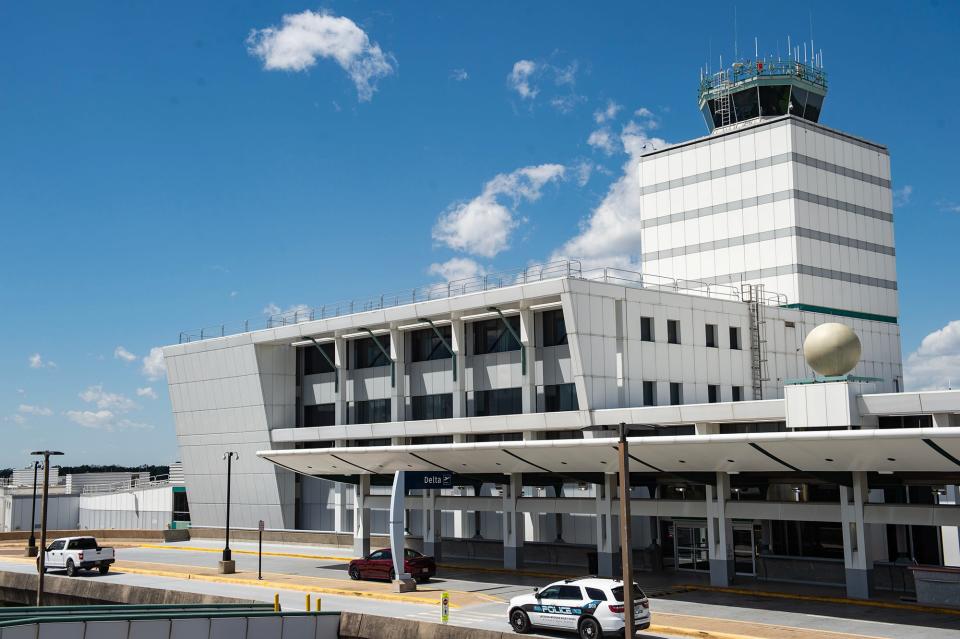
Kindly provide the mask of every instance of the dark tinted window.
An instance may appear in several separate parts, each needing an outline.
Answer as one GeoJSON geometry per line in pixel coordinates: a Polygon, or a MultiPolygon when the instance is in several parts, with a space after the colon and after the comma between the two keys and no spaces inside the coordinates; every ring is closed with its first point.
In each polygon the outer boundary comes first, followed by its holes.
{"type": "Polygon", "coordinates": [[[656,406],[656,383],[652,381],[643,381],[643,406],[656,406]]]}
{"type": "Polygon", "coordinates": [[[478,434],[472,437],[474,442],[491,442],[514,441],[522,441],[523,438],[522,433],[516,432],[512,432],[508,433],[494,433],[478,434]]]}
{"type": "Polygon", "coordinates": [[[557,309],[544,312],[542,315],[543,337],[543,346],[546,347],[567,344],[568,341],[562,309],[557,309]]]}
{"type": "Polygon", "coordinates": [[[678,405],[682,403],[682,385],[679,383],[670,383],[670,401],[671,405],[678,405]]]}
{"type": "Polygon", "coordinates": [[[641,340],[650,342],[654,341],[653,322],[653,318],[649,317],[641,317],[641,340]]]}
{"type": "Polygon", "coordinates": [[[716,348],[718,347],[718,329],[717,325],[711,324],[706,324],[705,334],[706,346],[716,348]]]}
{"type": "Polygon", "coordinates": [[[719,402],[719,385],[708,385],[708,403],[715,403],[719,402]]]}
{"type": "Polygon", "coordinates": [[[730,348],[734,350],[741,350],[740,331],[740,327],[729,327],[729,334],[730,348]]]}
{"type": "Polygon", "coordinates": [[[772,86],[759,86],[759,95],[761,115],[766,116],[775,116],[786,115],[788,111],[790,89],[790,85],[776,85],[772,86]]]}
{"type": "Polygon", "coordinates": [[[667,320],[668,343],[673,344],[680,344],[680,325],[679,320],[667,320]]]}
{"type": "Polygon", "coordinates": [[[808,97],[808,92],[805,90],[793,86],[790,99],[790,114],[800,117],[803,117],[806,104],[808,97]]]}
{"type": "Polygon", "coordinates": [[[511,388],[498,390],[478,391],[474,392],[474,416],[486,416],[516,414],[522,413],[522,396],[520,388],[511,388]]]}
{"type": "MultiPolygon", "coordinates": [[[[620,602],[624,602],[623,593],[623,587],[619,586],[612,589],[612,593],[615,601],[620,602]]],[[[634,600],[646,598],[644,593],[637,584],[633,584],[633,590],[634,600]]]]}
{"type": "Polygon", "coordinates": [[[391,421],[391,399],[379,399],[377,400],[356,401],[354,405],[354,423],[359,424],[383,422],[387,422],[391,421]]]}
{"type": "Polygon", "coordinates": [[[328,403],[326,404],[310,405],[304,406],[304,425],[308,427],[331,426],[335,424],[335,403],[328,403]]]}
{"type": "Polygon", "coordinates": [[[354,368],[359,369],[387,365],[391,362],[384,352],[389,353],[390,349],[390,335],[377,335],[379,336],[359,339],[352,342],[354,353],[354,368]],[[380,347],[377,346],[375,339],[379,342],[380,347]]]}
{"type": "Polygon", "coordinates": [[[65,541],[61,540],[60,541],[56,541],[52,543],[49,547],[49,550],[60,550],[64,549],[65,541]]]}
{"type": "Polygon", "coordinates": [[[756,87],[745,90],[733,93],[732,98],[737,121],[742,121],[748,119],[759,117],[759,110],[758,93],[756,87]]]}
{"type": "Polygon", "coordinates": [[[452,417],[452,394],[448,393],[446,394],[440,394],[420,396],[415,396],[411,398],[412,420],[445,419],[452,417]]]}
{"type": "Polygon", "coordinates": [[[558,598],[559,591],[559,587],[555,586],[551,586],[539,592],[541,598],[549,599],[558,598]]]}
{"type": "Polygon", "coordinates": [[[572,410],[578,410],[578,403],[575,384],[569,382],[568,384],[552,385],[548,385],[544,387],[544,392],[545,412],[567,411],[572,410]]]}
{"type": "Polygon", "coordinates": [[[449,358],[450,354],[443,342],[451,345],[451,326],[436,327],[443,339],[442,341],[431,328],[411,332],[411,362],[417,362],[449,358]]]}
{"type": "MultiPolygon", "coordinates": [[[[506,328],[502,319],[498,317],[488,320],[472,323],[474,339],[474,354],[479,355],[490,353],[513,351],[520,349],[520,344],[506,328]]],[[[519,337],[520,325],[519,316],[512,316],[505,319],[519,337]]]]}
{"type": "Polygon", "coordinates": [[[581,588],[577,586],[565,585],[559,587],[559,592],[557,598],[563,600],[574,600],[579,601],[583,599],[581,588]]]}
{"type": "Polygon", "coordinates": [[[732,401],[743,401],[743,386],[732,386],[732,401]]]}
{"type": "Polygon", "coordinates": [[[334,372],[334,367],[330,365],[324,357],[326,355],[330,362],[334,362],[334,344],[331,342],[322,344],[315,346],[311,346],[303,348],[304,360],[304,375],[308,375],[326,373],[334,372]]]}
{"type": "Polygon", "coordinates": [[[814,122],[818,122],[823,102],[824,97],[816,93],[810,92],[804,114],[804,118],[814,122]]]}
{"type": "Polygon", "coordinates": [[[606,601],[607,599],[606,594],[602,590],[594,588],[587,587],[585,589],[587,597],[592,601],[606,601]]]}
{"type": "Polygon", "coordinates": [[[422,554],[414,550],[410,549],[405,549],[404,553],[405,559],[413,559],[418,558],[424,556],[422,554]]]}

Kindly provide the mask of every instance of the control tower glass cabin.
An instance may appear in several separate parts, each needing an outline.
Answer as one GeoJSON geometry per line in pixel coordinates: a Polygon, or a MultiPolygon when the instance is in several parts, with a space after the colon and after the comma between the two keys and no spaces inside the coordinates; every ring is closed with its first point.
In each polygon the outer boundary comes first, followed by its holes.
{"type": "Polygon", "coordinates": [[[818,122],[827,89],[826,75],[822,68],[791,60],[759,60],[736,62],[730,67],[701,79],[699,94],[699,106],[710,131],[748,120],[789,115],[793,115],[814,122],[818,122]]]}

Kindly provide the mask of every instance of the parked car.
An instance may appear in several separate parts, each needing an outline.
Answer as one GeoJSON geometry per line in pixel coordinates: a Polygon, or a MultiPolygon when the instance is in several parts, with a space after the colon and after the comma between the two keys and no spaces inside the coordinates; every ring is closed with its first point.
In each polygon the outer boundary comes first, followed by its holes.
{"type": "MultiPolygon", "coordinates": [[[[107,574],[111,564],[115,562],[114,549],[110,547],[101,547],[94,537],[86,536],[82,537],[68,537],[55,539],[46,547],[44,555],[44,570],[57,569],[65,569],[67,575],[71,577],[76,576],[78,570],[90,570],[95,568],[99,570],[100,574],[107,574]]],[[[40,566],[38,557],[37,565],[38,571],[40,566]]]]}
{"type": "MultiPolygon", "coordinates": [[[[374,551],[365,557],[351,561],[348,568],[348,573],[351,579],[355,580],[366,579],[383,579],[394,580],[396,576],[393,564],[392,552],[390,548],[374,551]]],[[[433,557],[424,555],[412,549],[404,549],[404,571],[410,574],[418,583],[427,583],[436,573],[436,564],[433,557]]]]}
{"type": "MultiPolygon", "coordinates": [[[[530,594],[513,597],[510,601],[508,612],[509,623],[516,633],[525,633],[535,628],[576,631],[581,639],[599,639],[604,636],[624,636],[625,626],[624,585],[621,580],[586,577],[555,582],[530,594]]],[[[651,621],[648,599],[635,582],[633,587],[635,630],[643,630],[649,628],[651,621]]]]}

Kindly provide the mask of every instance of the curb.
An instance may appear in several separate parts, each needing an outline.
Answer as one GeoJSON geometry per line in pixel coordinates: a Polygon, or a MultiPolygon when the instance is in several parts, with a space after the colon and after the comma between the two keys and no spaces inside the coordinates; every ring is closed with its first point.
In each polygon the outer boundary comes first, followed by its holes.
{"type": "Polygon", "coordinates": [[[756,591],[748,589],[690,584],[684,584],[681,588],[694,591],[717,592],[771,598],[795,600],[869,607],[922,612],[960,616],[960,609],[947,608],[900,602],[891,602],[872,600],[865,600],[817,595],[810,595],[763,591],[756,591]]]}
{"type": "MultiPolygon", "coordinates": [[[[342,556],[331,556],[300,553],[289,553],[273,551],[263,551],[262,556],[326,560],[334,560],[348,562],[355,558],[354,557],[342,556]]],[[[172,546],[160,544],[138,544],[137,547],[143,548],[169,550],[175,550],[197,552],[221,553],[223,549],[192,546],[172,546]]],[[[260,554],[256,551],[240,549],[230,549],[233,554],[249,555],[256,556],[260,554]]]]}
{"type": "Polygon", "coordinates": [[[662,633],[664,634],[705,639],[763,639],[754,635],[746,635],[715,631],[699,630],[691,628],[656,624],[652,624],[645,632],[662,633]]]}

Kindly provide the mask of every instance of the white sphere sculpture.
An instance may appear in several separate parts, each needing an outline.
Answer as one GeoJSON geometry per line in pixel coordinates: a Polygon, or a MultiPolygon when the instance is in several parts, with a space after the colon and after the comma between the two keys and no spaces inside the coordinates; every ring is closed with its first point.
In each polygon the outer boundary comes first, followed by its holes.
{"type": "Polygon", "coordinates": [[[826,323],[818,326],[809,333],[804,342],[803,349],[806,361],[813,370],[825,377],[842,376],[850,372],[857,364],[860,358],[862,350],[861,342],[855,332],[846,325],[838,323],[826,323]]]}

